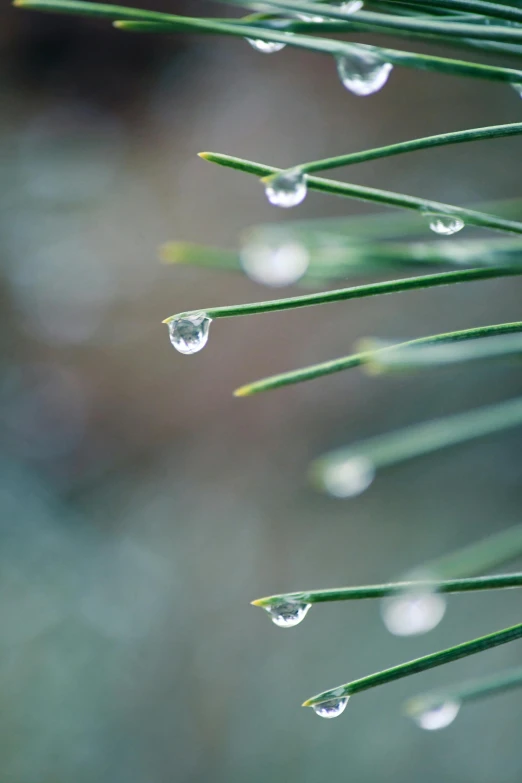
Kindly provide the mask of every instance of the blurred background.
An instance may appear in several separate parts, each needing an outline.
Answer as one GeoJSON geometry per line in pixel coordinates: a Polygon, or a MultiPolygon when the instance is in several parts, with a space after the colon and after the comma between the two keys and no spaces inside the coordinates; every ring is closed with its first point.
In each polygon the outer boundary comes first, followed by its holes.
{"type": "MultiPolygon", "coordinates": [[[[241,230],[262,221],[367,213],[372,207],[315,194],[289,215],[268,205],[257,180],[204,163],[196,154],[205,148],[283,166],[423,135],[522,119],[522,101],[508,86],[396,69],[382,93],[360,99],[343,90],[329,58],[288,50],[267,57],[238,40],[126,35],[101,22],[16,11],[4,5],[0,13],[0,256],[2,267],[2,372],[0,384],[0,712],[0,770],[4,783],[159,783],[209,780],[222,783],[311,782],[330,778],[380,782],[515,783],[521,779],[519,691],[467,706],[447,731],[422,732],[400,713],[403,699],[425,689],[521,662],[520,642],[360,695],[338,721],[322,721],[299,703],[318,691],[521,620],[518,592],[454,596],[442,625],[428,636],[395,639],[384,630],[376,602],[317,606],[299,628],[281,632],[249,600],[282,591],[381,581],[521,520],[521,432],[505,433],[382,472],[368,493],[344,503],[314,493],[305,480],[311,458],[354,439],[520,394],[522,374],[518,363],[476,364],[413,375],[371,378],[355,370],[250,399],[233,399],[232,389],[258,377],[346,354],[364,336],[407,338],[520,318],[521,283],[512,279],[213,323],[208,348],[189,358],[173,351],[161,320],[176,311],[269,298],[272,293],[240,276],[159,265],[156,247],[170,238],[233,247],[241,230]]],[[[370,163],[349,172],[352,181],[460,204],[519,195],[520,138],[440,149],[370,163]]],[[[217,14],[216,7],[197,2],[165,2],[157,9],[217,14]]]]}

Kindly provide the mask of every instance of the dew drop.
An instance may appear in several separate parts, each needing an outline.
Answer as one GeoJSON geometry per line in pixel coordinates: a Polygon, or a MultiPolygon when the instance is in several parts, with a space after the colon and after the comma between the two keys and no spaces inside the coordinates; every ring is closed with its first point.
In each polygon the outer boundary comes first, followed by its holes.
{"type": "Polygon", "coordinates": [[[323,718],[329,719],[337,717],[343,713],[347,705],[350,696],[345,696],[341,698],[336,698],[313,705],[313,711],[319,716],[323,718]]]}
{"type": "Polygon", "coordinates": [[[413,718],[418,725],[425,730],[436,730],[447,727],[454,721],[458,714],[461,706],[460,702],[453,700],[446,700],[446,701],[414,714],[413,718]]]}
{"type": "Polygon", "coordinates": [[[258,39],[245,38],[246,40],[256,51],[267,54],[274,53],[282,50],[287,44],[280,42],[269,41],[258,39]]]}
{"type": "Polygon", "coordinates": [[[375,477],[375,468],[371,461],[365,457],[354,457],[345,461],[327,466],[323,475],[322,480],[325,488],[329,494],[341,498],[357,496],[366,490],[371,484],[375,477]]]}
{"type": "Polygon", "coordinates": [[[385,85],[393,68],[391,63],[383,61],[371,51],[361,49],[351,54],[340,55],[336,57],[337,70],[342,83],[346,89],[359,96],[365,96],[375,93],[385,85]]]}
{"type": "Polygon", "coordinates": [[[203,312],[189,315],[176,317],[168,323],[170,340],[173,346],[181,353],[189,355],[200,351],[206,344],[208,340],[210,323],[212,319],[203,312]]]}
{"type": "Polygon", "coordinates": [[[270,606],[264,607],[270,616],[274,624],[282,628],[289,628],[297,625],[305,618],[312,604],[288,600],[270,606]]]}
{"type": "Polygon", "coordinates": [[[447,236],[453,235],[463,229],[465,225],[464,221],[456,216],[441,214],[427,214],[430,229],[437,234],[447,236]]]}
{"type": "Polygon", "coordinates": [[[353,14],[357,12],[362,9],[364,4],[363,0],[349,0],[346,2],[341,2],[339,7],[341,11],[342,11],[346,14],[353,14]]]}
{"type": "Polygon", "coordinates": [[[517,83],[511,82],[511,87],[516,91],[518,95],[522,98],[522,83],[517,83]]]}
{"type": "Polygon", "coordinates": [[[291,238],[281,241],[274,238],[265,240],[253,238],[245,244],[240,253],[240,259],[242,267],[248,276],[256,282],[275,287],[293,284],[305,274],[309,264],[309,253],[303,245],[291,238]]]}
{"type": "Polygon", "coordinates": [[[406,636],[422,634],[431,630],[439,624],[445,614],[446,606],[446,601],[443,596],[426,587],[418,590],[413,590],[397,595],[385,598],[381,605],[381,612],[384,624],[390,633],[399,636],[406,636]]]}
{"type": "Polygon", "coordinates": [[[293,207],[301,203],[305,198],[307,194],[307,190],[306,175],[298,168],[294,168],[280,173],[275,176],[270,178],[265,187],[265,192],[269,202],[273,205],[285,208],[293,207]]]}
{"type": "MultiPolygon", "coordinates": [[[[347,0],[346,2],[332,3],[332,6],[336,7],[346,15],[351,15],[362,9],[363,5],[363,0],[347,0]]],[[[325,17],[317,15],[303,14],[300,13],[295,15],[300,19],[304,21],[319,23],[326,21],[325,17]]]]}

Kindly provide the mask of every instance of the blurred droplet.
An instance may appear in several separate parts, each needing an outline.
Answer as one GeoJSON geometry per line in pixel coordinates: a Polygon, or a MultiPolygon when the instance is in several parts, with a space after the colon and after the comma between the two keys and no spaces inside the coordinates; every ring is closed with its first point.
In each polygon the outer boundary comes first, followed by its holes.
{"type": "Polygon", "coordinates": [[[327,492],[332,495],[340,498],[353,497],[358,495],[365,491],[371,484],[375,477],[375,468],[371,461],[365,457],[353,457],[347,460],[326,466],[322,475],[322,482],[327,492]]]}
{"type": "Polygon", "coordinates": [[[422,634],[431,630],[439,624],[445,614],[446,606],[446,600],[444,596],[426,587],[409,589],[400,595],[386,597],[381,604],[381,612],[384,624],[390,633],[399,636],[406,636],[422,634]]]}
{"type": "Polygon", "coordinates": [[[437,705],[430,707],[417,713],[412,716],[416,723],[422,728],[426,730],[437,730],[449,726],[456,718],[460,710],[461,704],[455,700],[447,700],[437,705]]]}
{"type": "Polygon", "coordinates": [[[306,248],[290,236],[278,235],[273,236],[251,233],[240,250],[240,261],[245,272],[254,281],[262,284],[276,287],[288,285],[295,283],[305,274],[309,264],[309,254],[306,248]]]}

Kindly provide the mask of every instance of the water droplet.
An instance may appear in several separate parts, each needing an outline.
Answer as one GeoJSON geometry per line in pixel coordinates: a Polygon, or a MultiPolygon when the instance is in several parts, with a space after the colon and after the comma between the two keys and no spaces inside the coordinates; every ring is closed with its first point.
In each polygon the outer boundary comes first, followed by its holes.
{"type": "Polygon", "coordinates": [[[267,54],[274,53],[282,50],[287,44],[281,42],[267,41],[259,39],[254,39],[246,38],[247,42],[257,51],[267,54]]]}
{"type": "Polygon", "coordinates": [[[519,83],[511,82],[511,87],[516,91],[518,95],[522,98],[522,83],[519,83]]]}
{"type": "Polygon", "coordinates": [[[305,274],[309,264],[309,255],[307,249],[298,242],[288,237],[282,240],[274,237],[262,239],[253,238],[245,244],[240,253],[241,265],[248,276],[253,280],[262,284],[276,287],[293,284],[305,274]]]}
{"type": "Polygon", "coordinates": [[[454,721],[458,714],[461,706],[460,702],[449,699],[439,704],[434,705],[413,715],[413,718],[420,727],[426,730],[436,730],[447,727],[454,721]]]}
{"type": "Polygon", "coordinates": [[[274,624],[282,628],[289,628],[298,625],[305,617],[312,605],[308,603],[301,603],[291,600],[287,600],[279,603],[264,607],[270,616],[274,624]]]}
{"type": "Polygon", "coordinates": [[[302,14],[296,14],[296,17],[303,21],[309,22],[320,23],[324,22],[325,18],[321,16],[316,15],[302,14]]]}
{"type": "Polygon", "coordinates": [[[383,600],[381,607],[381,612],[384,624],[390,633],[399,636],[407,636],[425,633],[436,627],[443,618],[446,608],[446,601],[443,596],[428,588],[419,588],[410,590],[398,595],[388,597],[383,600]]]}
{"type": "Polygon", "coordinates": [[[341,698],[336,698],[314,705],[313,704],[313,709],[318,716],[329,719],[337,717],[343,713],[347,705],[350,696],[345,696],[341,698]]]}
{"type": "Polygon", "coordinates": [[[393,68],[393,64],[383,61],[373,52],[361,49],[349,54],[341,55],[336,57],[337,70],[342,83],[346,89],[359,96],[365,96],[375,93],[385,85],[393,68]]]}
{"type": "Polygon", "coordinates": [[[207,344],[211,319],[203,312],[194,314],[174,317],[168,324],[170,339],[171,343],[180,353],[187,354],[193,354],[201,350],[207,344]]]}
{"type": "Polygon", "coordinates": [[[341,11],[342,11],[346,14],[353,14],[362,9],[364,4],[363,0],[349,0],[346,2],[341,2],[339,7],[341,11]]]}
{"type": "MultiPolygon", "coordinates": [[[[331,5],[338,8],[339,10],[348,15],[355,13],[363,8],[363,0],[348,0],[347,2],[333,3],[331,5]]],[[[326,18],[322,16],[299,13],[295,16],[303,21],[319,23],[326,21],[326,18]]]]}
{"type": "Polygon", "coordinates": [[[458,217],[452,215],[440,214],[431,214],[429,213],[425,215],[429,220],[429,226],[432,231],[440,235],[449,236],[454,234],[463,229],[465,225],[464,221],[458,217]]]}
{"type": "Polygon", "coordinates": [[[306,175],[298,168],[284,171],[269,179],[264,190],[270,203],[276,206],[287,208],[295,206],[299,204],[305,199],[307,192],[306,175]]]}
{"type": "Polygon", "coordinates": [[[375,469],[371,461],[365,457],[354,457],[342,462],[337,463],[326,467],[322,479],[325,488],[330,494],[341,498],[357,496],[366,490],[371,484],[375,477],[375,469]]]}

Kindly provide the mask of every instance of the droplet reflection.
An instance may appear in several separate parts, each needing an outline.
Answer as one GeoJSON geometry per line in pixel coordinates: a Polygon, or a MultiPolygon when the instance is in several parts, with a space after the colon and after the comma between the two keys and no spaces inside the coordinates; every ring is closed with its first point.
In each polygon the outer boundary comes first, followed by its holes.
{"type": "Polygon", "coordinates": [[[346,89],[359,96],[367,96],[380,90],[386,83],[393,68],[392,63],[384,62],[373,52],[361,49],[349,54],[344,54],[336,57],[337,70],[342,83],[346,89]]]}
{"type": "Polygon", "coordinates": [[[305,199],[307,192],[306,175],[298,168],[284,171],[269,179],[265,187],[265,192],[269,202],[273,205],[285,208],[293,207],[299,204],[305,199]]]}
{"type": "Polygon", "coordinates": [[[337,717],[343,713],[346,708],[349,698],[349,696],[345,696],[341,698],[335,698],[328,701],[322,702],[313,706],[314,713],[323,718],[329,719],[337,717]]]}
{"type": "Polygon", "coordinates": [[[463,229],[465,225],[464,221],[460,218],[455,216],[442,214],[429,214],[427,216],[429,220],[429,227],[434,233],[445,236],[453,235],[463,229]]]}
{"type": "Polygon", "coordinates": [[[211,320],[204,312],[182,316],[178,316],[171,320],[168,324],[170,340],[173,346],[181,353],[188,355],[193,354],[201,350],[207,344],[211,320]]]}
{"type": "Polygon", "coordinates": [[[289,628],[297,625],[305,618],[312,604],[288,600],[279,603],[264,607],[270,616],[274,624],[282,628],[289,628]]]}

